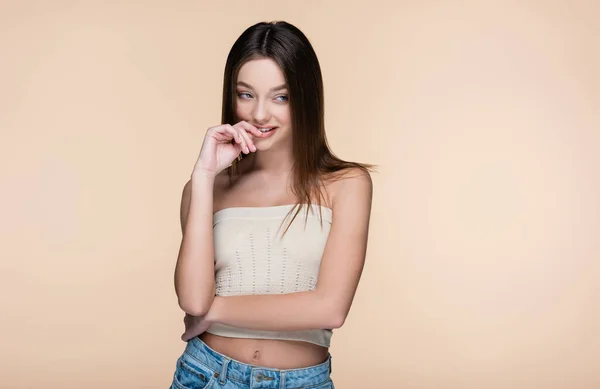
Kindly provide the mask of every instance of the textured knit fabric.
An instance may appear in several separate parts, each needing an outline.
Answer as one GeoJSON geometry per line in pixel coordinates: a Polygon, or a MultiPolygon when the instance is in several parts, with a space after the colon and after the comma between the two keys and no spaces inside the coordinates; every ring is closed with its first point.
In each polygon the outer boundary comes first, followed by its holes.
{"type": "MultiPolygon", "coordinates": [[[[216,294],[220,296],[278,294],[315,290],[321,260],[332,222],[332,210],[326,207],[314,205],[309,208],[308,218],[306,218],[307,205],[303,207],[285,235],[282,235],[291,217],[285,218],[294,205],[267,207],[244,207],[226,208],[215,213],[213,226],[214,234],[216,294]]],[[[325,329],[285,332],[248,330],[220,324],[213,324],[207,331],[213,334],[230,337],[280,339],[304,341],[328,347],[332,333],[331,329],[325,329]]]]}

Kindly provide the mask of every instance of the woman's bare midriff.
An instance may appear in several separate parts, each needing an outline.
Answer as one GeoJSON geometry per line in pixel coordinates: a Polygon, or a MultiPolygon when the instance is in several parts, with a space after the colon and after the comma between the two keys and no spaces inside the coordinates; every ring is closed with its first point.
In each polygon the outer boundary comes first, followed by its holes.
{"type": "Polygon", "coordinates": [[[328,349],[318,345],[306,342],[282,340],[258,339],[234,338],[223,337],[206,332],[199,336],[210,348],[230,358],[246,364],[255,365],[268,368],[285,369],[303,368],[317,365],[326,361],[328,354],[328,349]]]}

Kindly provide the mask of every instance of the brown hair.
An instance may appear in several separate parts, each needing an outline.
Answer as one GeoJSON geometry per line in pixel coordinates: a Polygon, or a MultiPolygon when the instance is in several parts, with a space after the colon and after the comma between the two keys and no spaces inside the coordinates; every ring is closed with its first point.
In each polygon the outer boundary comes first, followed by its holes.
{"type": "MultiPolygon", "coordinates": [[[[296,210],[284,234],[300,211],[302,203],[307,205],[307,218],[310,205],[314,202],[322,205],[325,198],[323,191],[325,179],[335,179],[340,176],[332,174],[351,168],[358,168],[367,172],[373,170],[374,165],[345,161],[335,156],[327,142],[324,123],[324,91],[321,70],[315,51],[306,36],[295,26],[283,21],[269,23],[261,22],[246,29],[234,43],[227,58],[224,75],[222,110],[222,123],[233,123],[238,121],[235,114],[235,87],[239,70],[243,64],[250,60],[258,58],[269,58],[274,60],[283,71],[288,88],[292,122],[294,169],[293,192],[299,201],[289,214],[296,210]]],[[[238,173],[237,161],[233,162],[228,172],[232,180],[238,173]]]]}

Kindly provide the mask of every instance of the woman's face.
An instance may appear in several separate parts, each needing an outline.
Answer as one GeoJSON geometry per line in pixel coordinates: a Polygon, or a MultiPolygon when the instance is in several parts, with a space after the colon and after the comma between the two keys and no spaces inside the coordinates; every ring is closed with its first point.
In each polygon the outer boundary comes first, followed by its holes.
{"type": "Polygon", "coordinates": [[[269,58],[262,58],[248,61],[239,69],[236,88],[236,114],[239,120],[243,120],[261,129],[270,129],[263,138],[253,138],[257,150],[262,151],[283,147],[291,147],[291,116],[288,91],[283,72],[275,61],[269,58]]]}

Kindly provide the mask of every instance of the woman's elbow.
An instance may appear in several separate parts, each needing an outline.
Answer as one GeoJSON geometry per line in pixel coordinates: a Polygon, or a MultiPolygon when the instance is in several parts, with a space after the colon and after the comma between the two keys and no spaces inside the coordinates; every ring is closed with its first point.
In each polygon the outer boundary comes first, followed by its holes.
{"type": "Polygon", "coordinates": [[[191,301],[183,299],[179,299],[179,306],[184,312],[193,316],[203,316],[207,314],[213,301],[203,301],[199,300],[191,301]]]}
{"type": "Polygon", "coordinates": [[[340,307],[339,303],[335,301],[331,301],[331,303],[326,305],[324,312],[326,312],[324,315],[327,327],[326,328],[332,329],[336,329],[340,328],[344,325],[348,312],[340,307]]]}
{"type": "Polygon", "coordinates": [[[345,304],[341,303],[339,298],[337,298],[333,295],[330,295],[321,293],[316,296],[320,304],[320,309],[319,310],[321,313],[320,317],[325,327],[323,328],[336,329],[340,328],[344,325],[349,309],[346,309],[345,304]]]}
{"type": "Polygon", "coordinates": [[[326,328],[333,329],[337,329],[341,328],[344,324],[345,322],[346,316],[347,315],[339,313],[341,314],[332,314],[328,319],[328,327],[326,328]]]}

